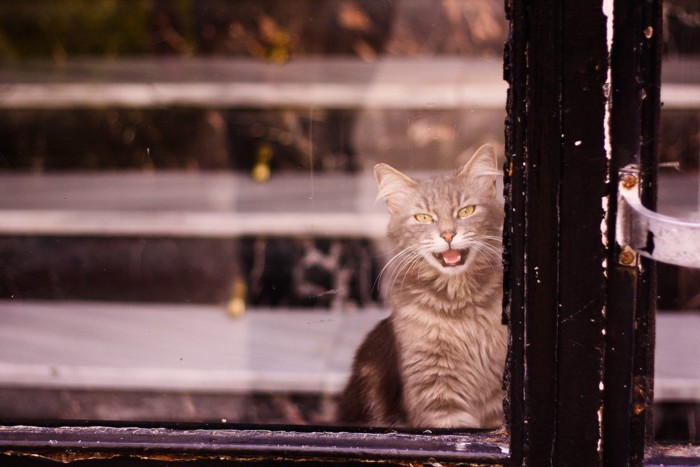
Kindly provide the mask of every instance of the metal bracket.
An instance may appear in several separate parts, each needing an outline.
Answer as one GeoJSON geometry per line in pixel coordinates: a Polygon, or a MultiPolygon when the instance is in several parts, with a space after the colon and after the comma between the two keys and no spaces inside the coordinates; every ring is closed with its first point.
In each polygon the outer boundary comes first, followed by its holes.
{"type": "Polygon", "coordinates": [[[629,266],[635,266],[637,262],[631,252],[662,262],[689,267],[700,268],[700,223],[659,214],[644,207],[640,201],[639,190],[639,169],[635,166],[628,166],[619,171],[616,241],[621,246],[620,263],[629,266]]]}

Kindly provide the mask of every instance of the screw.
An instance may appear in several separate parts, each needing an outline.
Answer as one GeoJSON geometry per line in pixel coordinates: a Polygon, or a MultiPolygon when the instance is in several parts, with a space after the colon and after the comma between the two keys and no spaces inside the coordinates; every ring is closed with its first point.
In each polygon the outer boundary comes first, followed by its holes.
{"type": "Polygon", "coordinates": [[[637,183],[637,178],[634,174],[628,173],[626,173],[622,175],[620,181],[622,185],[622,187],[629,190],[635,187],[637,183]]]}
{"type": "Polygon", "coordinates": [[[621,252],[619,256],[619,261],[622,265],[629,266],[633,265],[635,261],[636,257],[635,253],[629,246],[625,246],[621,252]]]}

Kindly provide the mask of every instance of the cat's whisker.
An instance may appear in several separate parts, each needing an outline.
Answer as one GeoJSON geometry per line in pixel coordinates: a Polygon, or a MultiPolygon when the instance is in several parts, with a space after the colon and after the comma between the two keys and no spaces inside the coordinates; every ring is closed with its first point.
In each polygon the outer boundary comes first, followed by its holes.
{"type": "Polygon", "coordinates": [[[391,284],[391,288],[393,288],[399,276],[403,273],[402,284],[404,283],[406,276],[415,265],[419,261],[428,254],[430,254],[431,248],[429,245],[424,245],[418,244],[411,247],[412,255],[403,258],[398,264],[390,279],[391,284]]]}
{"type": "Polygon", "coordinates": [[[401,286],[403,287],[407,275],[417,264],[421,264],[419,261],[423,258],[422,254],[421,256],[417,257],[409,264],[404,273],[402,280],[401,286]]]}
{"type": "Polygon", "coordinates": [[[497,256],[501,256],[502,254],[502,248],[499,244],[498,246],[494,245],[484,242],[480,243],[474,243],[480,248],[484,251],[490,253],[497,256]]]}
{"type": "Polygon", "coordinates": [[[392,277],[399,274],[406,268],[408,264],[415,260],[416,258],[420,258],[423,254],[423,253],[417,245],[411,248],[408,254],[403,256],[400,261],[397,262],[395,270],[393,272],[392,277]]]}
{"type": "Polygon", "coordinates": [[[500,256],[502,253],[502,249],[498,246],[493,245],[487,242],[479,241],[475,241],[471,243],[471,247],[477,251],[483,254],[490,254],[496,256],[500,256]]]}
{"type": "Polygon", "coordinates": [[[402,256],[408,253],[409,251],[408,249],[404,249],[389,259],[381,270],[378,274],[377,280],[379,280],[387,269],[388,268],[396,261],[402,256]]]}
{"type": "Polygon", "coordinates": [[[492,270],[498,269],[497,268],[498,263],[501,259],[502,255],[502,250],[500,246],[496,246],[486,242],[482,242],[474,241],[470,246],[474,251],[476,255],[482,258],[486,259],[492,270]]]}
{"type": "Polygon", "coordinates": [[[393,256],[386,264],[382,270],[379,275],[381,276],[384,271],[393,263],[398,261],[402,258],[408,255],[412,255],[414,252],[415,246],[411,246],[402,250],[398,253],[393,256]]]}
{"type": "MultiPolygon", "coordinates": [[[[391,258],[385,265],[379,273],[374,283],[373,288],[376,288],[384,274],[391,266],[396,266],[396,270],[401,270],[406,262],[411,260],[415,255],[420,255],[420,253],[416,251],[421,245],[413,245],[402,250],[391,258]]],[[[395,274],[395,272],[391,274],[390,281],[395,274]]]]}
{"type": "Polygon", "coordinates": [[[373,290],[376,289],[380,281],[383,277],[385,273],[395,262],[399,261],[399,258],[408,254],[408,250],[405,249],[400,252],[392,257],[384,266],[377,275],[373,285],[373,290]]]}
{"type": "Polygon", "coordinates": [[[481,241],[485,240],[494,241],[500,243],[502,242],[502,236],[499,235],[477,234],[473,232],[469,232],[464,234],[464,238],[468,240],[475,241],[481,241]]]}
{"type": "Polygon", "coordinates": [[[479,239],[495,241],[500,244],[501,242],[502,244],[502,237],[500,236],[483,235],[479,237],[481,238],[479,239]]]}

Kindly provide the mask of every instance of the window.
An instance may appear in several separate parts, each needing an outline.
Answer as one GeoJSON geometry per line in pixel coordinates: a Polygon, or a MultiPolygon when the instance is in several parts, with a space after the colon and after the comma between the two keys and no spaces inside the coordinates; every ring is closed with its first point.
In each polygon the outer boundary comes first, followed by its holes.
{"type": "Polygon", "coordinates": [[[131,7],[122,2],[54,2],[3,6],[8,66],[2,101],[6,138],[2,138],[6,219],[1,284],[5,307],[3,415],[8,418],[250,423],[329,424],[354,351],[365,333],[387,312],[376,276],[384,263],[385,208],[375,203],[376,187],[369,171],[379,157],[403,170],[452,169],[461,150],[501,139],[505,94],[500,57],[507,27],[500,2],[462,2],[433,10],[427,2],[380,3],[337,1],[296,3],[247,1],[232,3],[203,0],[191,2],[159,2],[131,7]],[[36,404],[33,399],[52,400],[56,403],[36,404]]]}
{"type": "MultiPolygon", "coordinates": [[[[700,49],[700,40],[689,32],[697,28],[697,21],[690,20],[698,16],[698,6],[681,2],[667,2],[666,29],[669,33],[664,52],[662,66],[662,106],[660,129],[658,212],[690,221],[698,219],[698,153],[698,104],[692,99],[681,98],[684,95],[698,95],[698,91],[687,93],[683,91],[698,85],[694,66],[700,49]]],[[[659,263],[655,363],[654,414],[654,436],[660,441],[686,442],[697,443],[699,439],[697,431],[698,417],[697,366],[694,362],[700,350],[694,345],[695,341],[700,278],[698,268],[659,263]]]]}

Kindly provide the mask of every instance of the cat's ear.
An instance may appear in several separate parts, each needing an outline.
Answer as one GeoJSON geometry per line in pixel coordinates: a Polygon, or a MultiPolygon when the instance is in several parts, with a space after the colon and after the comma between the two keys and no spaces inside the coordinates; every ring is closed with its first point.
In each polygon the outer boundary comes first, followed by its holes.
{"type": "Polygon", "coordinates": [[[376,199],[384,199],[387,203],[388,208],[391,213],[396,213],[402,205],[405,206],[405,204],[410,198],[412,192],[418,186],[418,182],[400,172],[387,164],[381,163],[374,166],[374,175],[379,188],[379,193],[376,199]]]}
{"type": "Polygon", "coordinates": [[[497,161],[497,157],[492,146],[487,143],[478,149],[472,156],[468,162],[462,167],[458,173],[458,177],[463,178],[473,185],[475,185],[475,190],[487,193],[493,196],[496,195],[496,178],[502,176],[502,172],[498,168],[497,161]]]}

